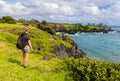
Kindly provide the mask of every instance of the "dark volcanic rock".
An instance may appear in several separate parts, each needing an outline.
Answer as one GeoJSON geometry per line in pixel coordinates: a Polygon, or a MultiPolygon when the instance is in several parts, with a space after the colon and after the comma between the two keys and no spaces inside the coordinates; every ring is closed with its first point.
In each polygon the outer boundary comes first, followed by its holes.
{"type": "Polygon", "coordinates": [[[47,56],[44,56],[43,59],[46,60],[51,60],[51,57],[47,56]]]}
{"type": "Polygon", "coordinates": [[[61,58],[65,58],[68,57],[69,58],[70,57],[81,58],[86,56],[86,52],[85,54],[82,50],[78,49],[77,44],[76,43],[72,43],[72,47],[71,48],[67,48],[62,44],[58,46],[55,46],[53,52],[58,56],[61,58]]]}

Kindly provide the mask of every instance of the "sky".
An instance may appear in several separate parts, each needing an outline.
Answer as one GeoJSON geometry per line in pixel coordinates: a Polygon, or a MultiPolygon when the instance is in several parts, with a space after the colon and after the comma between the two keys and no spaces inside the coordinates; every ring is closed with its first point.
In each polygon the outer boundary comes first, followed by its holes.
{"type": "Polygon", "coordinates": [[[8,15],[11,16],[16,19],[22,19],[20,18],[27,19],[36,19],[40,21],[45,20],[49,22],[64,23],[80,23],[84,24],[91,23],[97,23],[95,24],[102,23],[108,25],[120,26],[120,0],[0,0],[0,17],[8,15]]]}

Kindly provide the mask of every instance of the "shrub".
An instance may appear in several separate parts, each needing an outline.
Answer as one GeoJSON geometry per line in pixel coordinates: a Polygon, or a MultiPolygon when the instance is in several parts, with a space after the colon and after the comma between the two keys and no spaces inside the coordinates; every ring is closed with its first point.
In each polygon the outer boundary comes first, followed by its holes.
{"type": "Polygon", "coordinates": [[[37,27],[38,28],[48,32],[49,34],[54,35],[55,33],[55,31],[48,27],[41,24],[38,24],[37,27]]]}
{"type": "Polygon", "coordinates": [[[93,60],[89,60],[84,58],[78,59],[70,58],[72,59],[69,59],[65,60],[66,67],[69,72],[69,77],[73,77],[71,78],[75,81],[119,81],[120,79],[120,65],[118,64],[105,62],[93,60]]]}
{"type": "Polygon", "coordinates": [[[17,21],[10,16],[3,16],[2,19],[3,22],[6,23],[11,24],[15,24],[16,22],[17,21]]]}

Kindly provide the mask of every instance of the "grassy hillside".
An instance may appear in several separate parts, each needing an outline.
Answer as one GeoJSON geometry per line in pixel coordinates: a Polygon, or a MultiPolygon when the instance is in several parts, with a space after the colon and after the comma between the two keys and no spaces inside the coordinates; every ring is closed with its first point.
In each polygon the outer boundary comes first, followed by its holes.
{"type": "Polygon", "coordinates": [[[63,75],[66,73],[62,72],[56,72],[56,66],[60,66],[59,65],[61,61],[56,58],[52,59],[53,60],[47,61],[43,60],[43,57],[47,55],[47,56],[56,57],[55,54],[51,54],[52,46],[57,45],[61,43],[66,44],[64,45],[69,46],[69,43],[62,41],[59,36],[53,36],[49,34],[48,33],[31,26],[30,27],[30,34],[32,38],[31,40],[33,45],[33,51],[29,56],[29,67],[26,69],[20,66],[21,55],[22,55],[20,50],[17,49],[15,45],[18,37],[19,33],[22,32],[22,28],[25,27],[21,24],[0,24],[0,70],[0,81],[54,81],[55,78],[58,81],[63,81],[65,76],[63,75]],[[43,48],[39,51],[38,51],[37,47],[38,45],[42,45],[43,48]]]}
{"type": "Polygon", "coordinates": [[[56,35],[51,35],[46,32],[36,28],[37,27],[30,26],[30,32],[29,32],[32,38],[31,40],[33,45],[33,49],[34,49],[29,55],[29,66],[28,68],[24,68],[20,66],[21,54],[22,56],[21,51],[16,48],[15,44],[17,40],[18,35],[22,32],[23,25],[19,23],[20,24],[0,24],[0,81],[118,81],[120,80],[119,75],[120,77],[120,65],[118,64],[106,62],[104,62],[93,60],[86,59],[84,58],[80,59],[76,59],[72,58],[61,60],[56,57],[51,51],[53,46],[58,45],[62,43],[63,44],[67,47],[69,48],[71,46],[68,42],[62,41],[60,37],[56,35]],[[50,60],[43,60],[43,58],[44,56],[55,57],[50,60]],[[43,47],[39,50],[38,47],[41,46],[43,47]]]}

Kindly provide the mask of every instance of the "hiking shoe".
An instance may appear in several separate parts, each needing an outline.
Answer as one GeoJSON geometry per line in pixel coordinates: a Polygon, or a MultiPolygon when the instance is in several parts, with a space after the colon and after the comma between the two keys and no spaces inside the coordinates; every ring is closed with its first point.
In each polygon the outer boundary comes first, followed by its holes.
{"type": "Polygon", "coordinates": [[[24,68],[27,68],[27,66],[23,65],[24,68]]]}
{"type": "Polygon", "coordinates": [[[24,66],[22,63],[20,66],[24,66]]]}

